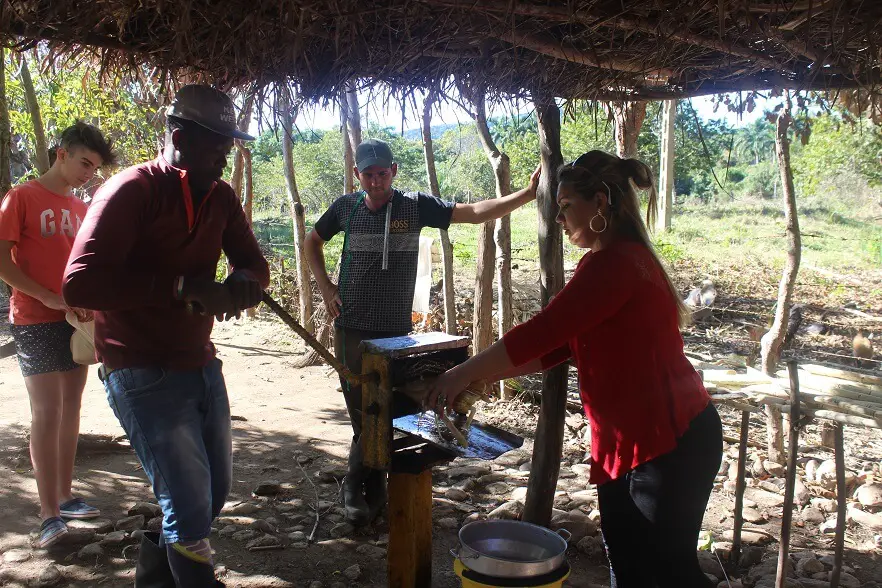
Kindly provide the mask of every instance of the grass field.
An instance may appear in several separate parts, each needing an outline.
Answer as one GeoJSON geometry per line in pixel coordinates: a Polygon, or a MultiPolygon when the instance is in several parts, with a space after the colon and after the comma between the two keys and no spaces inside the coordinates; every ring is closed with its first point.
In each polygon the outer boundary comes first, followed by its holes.
{"type": "MultiPolygon", "coordinates": [[[[676,204],[671,229],[655,238],[655,246],[670,270],[677,289],[684,294],[707,277],[715,282],[719,294],[713,318],[684,330],[684,338],[691,349],[713,354],[749,356],[757,351],[747,335],[746,325],[767,326],[773,314],[786,253],[785,221],[781,201],[742,199],[722,202],[676,204]]],[[[798,210],[802,235],[802,258],[793,301],[804,305],[805,323],[822,322],[832,328],[826,336],[813,337],[800,335],[792,350],[802,359],[818,361],[850,361],[851,339],[859,327],[870,333],[877,331],[879,323],[858,318],[843,310],[846,305],[882,317],[882,229],[877,219],[880,212],[875,198],[803,199],[798,210]]],[[[536,206],[531,204],[512,214],[513,279],[516,322],[522,322],[539,310],[539,279],[536,206]]],[[[458,319],[466,335],[470,333],[472,312],[471,301],[475,276],[478,225],[453,225],[449,232],[454,245],[458,319]]],[[[257,215],[254,225],[259,239],[277,255],[292,257],[291,219],[257,215]]],[[[326,258],[333,273],[342,247],[342,234],[326,245],[326,258]]],[[[573,269],[583,252],[565,242],[565,268],[573,269]]],[[[287,263],[284,277],[278,275],[278,263],[274,280],[289,287],[295,282],[293,263],[287,263]]],[[[440,268],[436,268],[435,280],[440,279],[440,268]]],[[[428,229],[423,234],[434,235],[438,232],[428,229]]]]}
{"type": "MultiPolygon", "coordinates": [[[[749,200],[706,204],[681,204],[675,207],[671,230],[656,237],[656,247],[667,263],[673,267],[686,260],[712,274],[717,266],[734,267],[759,263],[779,268],[786,255],[785,221],[780,202],[749,200]]],[[[799,221],[802,232],[802,265],[839,273],[858,274],[864,271],[882,269],[882,226],[872,218],[871,204],[837,201],[835,207],[823,203],[811,202],[800,206],[799,221]]],[[[514,262],[528,268],[533,264],[538,268],[537,221],[535,205],[528,205],[512,214],[512,245],[514,262]]],[[[256,234],[262,243],[269,245],[276,254],[288,256],[293,255],[291,222],[288,218],[256,214],[254,224],[256,234]]],[[[472,225],[453,225],[448,232],[453,243],[457,274],[467,274],[474,268],[479,227],[472,225]]],[[[326,259],[331,270],[335,269],[342,246],[342,234],[326,245],[326,259]]],[[[569,268],[575,265],[583,252],[565,242],[565,263],[569,268]]],[[[318,217],[307,218],[310,227],[318,217]]],[[[426,229],[425,234],[432,234],[434,229],[426,229]]]]}

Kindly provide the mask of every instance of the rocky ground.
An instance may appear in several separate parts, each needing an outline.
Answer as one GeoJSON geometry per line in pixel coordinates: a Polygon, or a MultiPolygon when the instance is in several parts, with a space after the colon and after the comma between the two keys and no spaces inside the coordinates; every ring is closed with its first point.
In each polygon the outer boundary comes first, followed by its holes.
{"type": "MultiPolygon", "coordinates": [[[[762,450],[752,447],[748,454],[747,483],[743,512],[745,522],[742,536],[745,546],[738,562],[730,561],[738,449],[737,444],[727,442],[716,485],[704,521],[704,531],[699,554],[703,570],[722,586],[774,586],[784,501],[784,466],[767,461],[762,450]]],[[[833,537],[836,520],[835,468],[831,453],[821,447],[818,426],[811,424],[802,434],[792,529],[788,586],[814,588],[829,586],[828,577],[832,567],[833,537]]],[[[845,559],[846,567],[840,581],[840,586],[882,586],[882,433],[846,427],[846,479],[848,495],[845,559]]],[[[594,489],[586,484],[587,468],[583,452],[587,421],[577,412],[567,418],[565,456],[555,501],[555,511],[552,528],[563,527],[577,529],[571,542],[583,557],[602,560],[602,544],[595,525],[599,520],[594,489]]],[[[509,489],[509,500],[487,516],[511,516],[519,511],[524,494],[516,471],[512,470],[502,484],[517,486],[509,489]]],[[[728,437],[738,434],[741,413],[721,406],[724,428],[728,437]]],[[[751,443],[758,446],[765,435],[763,419],[754,418],[751,423],[751,443]]],[[[503,402],[488,420],[506,422],[516,410],[505,409],[503,402]]],[[[450,487],[460,497],[459,491],[477,487],[474,479],[450,487]]],[[[501,491],[502,487],[490,485],[477,493],[501,491]]],[[[529,461],[517,469],[528,469],[529,461]]]]}

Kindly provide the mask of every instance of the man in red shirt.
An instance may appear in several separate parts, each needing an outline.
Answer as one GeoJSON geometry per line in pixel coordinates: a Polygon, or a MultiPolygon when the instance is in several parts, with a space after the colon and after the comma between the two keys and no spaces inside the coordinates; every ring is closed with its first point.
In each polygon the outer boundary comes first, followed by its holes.
{"type": "Polygon", "coordinates": [[[95,344],[110,405],[126,431],[163,510],[162,533],[143,536],[135,580],[137,586],[191,588],[216,587],[209,535],[213,519],[219,514],[231,487],[232,449],[229,401],[219,361],[210,338],[214,317],[224,320],[260,303],[263,288],[269,284],[269,269],[234,191],[220,179],[235,138],[254,139],[237,130],[233,103],[224,93],[207,86],[191,85],[181,88],[167,111],[166,143],[158,159],[126,169],[109,180],[96,195],[72,250],[62,290],[66,303],[95,311],[95,344]],[[216,268],[222,251],[234,270],[222,284],[215,281],[216,268]]]}
{"type": "MultiPolygon", "coordinates": [[[[0,205],[0,278],[12,288],[9,317],[20,367],[30,399],[32,416],[30,447],[41,506],[40,547],[49,547],[69,532],[63,518],[95,518],[100,512],[72,494],[72,479],[79,429],[81,399],[87,375],[86,367],[74,363],[70,343],[74,328],[66,321],[66,312],[71,311],[60,296],[63,273],[75,236],[86,214],[86,204],[71,191],[86,184],[101,165],[114,163],[112,148],[97,128],[79,121],[63,131],[53,164],[46,174],[12,189],[0,205]]],[[[88,314],[78,312],[84,321],[88,314]]]]}

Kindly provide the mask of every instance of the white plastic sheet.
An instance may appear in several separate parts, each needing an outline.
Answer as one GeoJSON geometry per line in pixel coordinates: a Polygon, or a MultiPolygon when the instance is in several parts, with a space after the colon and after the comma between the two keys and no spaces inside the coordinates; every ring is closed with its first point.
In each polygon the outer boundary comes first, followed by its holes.
{"type": "Polygon", "coordinates": [[[432,283],[432,250],[433,238],[426,236],[420,236],[417,273],[412,310],[422,314],[428,314],[430,310],[430,291],[432,283]]]}

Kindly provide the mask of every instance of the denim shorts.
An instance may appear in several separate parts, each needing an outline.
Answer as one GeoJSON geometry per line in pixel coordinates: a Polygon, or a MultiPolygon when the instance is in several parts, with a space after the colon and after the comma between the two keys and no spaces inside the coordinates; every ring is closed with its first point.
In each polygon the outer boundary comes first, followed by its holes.
{"type": "Polygon", "coordinates": [[[104,380],[109,403],[125,431],[151,483],[155,496],[163,511],[163,535],[166,543],[200,540],[209,537],[212,521],[220,512],[229,493],[232,479],[232,446],[230,408],[220,360],[214,359],[202,369],[175,371],[162,368],[125,368],[110,372],[104,380]]]}

